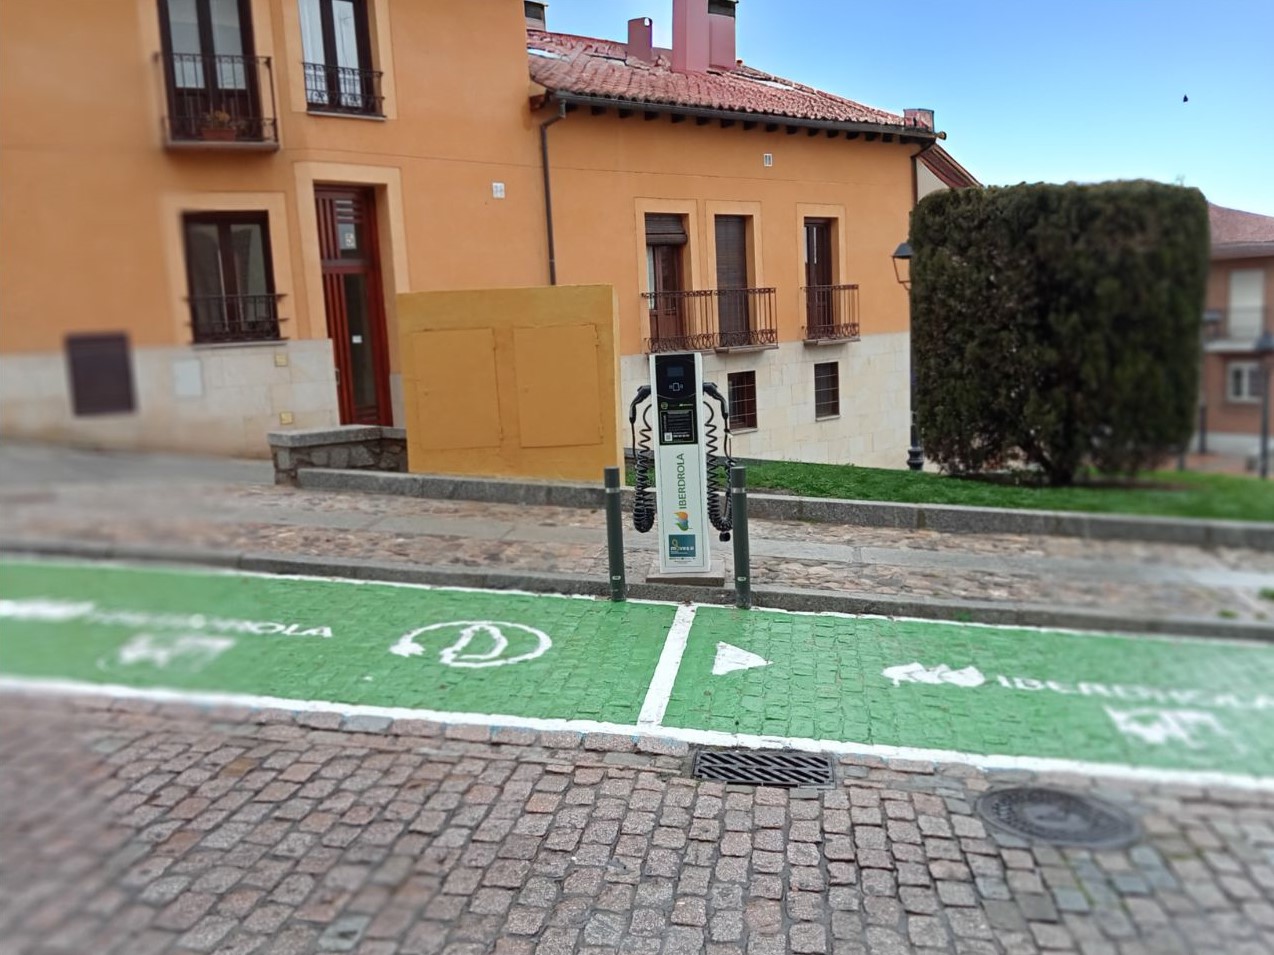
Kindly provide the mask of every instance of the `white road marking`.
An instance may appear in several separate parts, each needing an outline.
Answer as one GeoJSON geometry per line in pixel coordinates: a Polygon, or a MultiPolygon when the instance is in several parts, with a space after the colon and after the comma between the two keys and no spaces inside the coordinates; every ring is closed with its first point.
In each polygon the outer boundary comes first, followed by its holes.
{"type": "Polygon", "coordinates": [[[364,715],[480,726],[611,733],[641,739],[671,739],[699,745],[764,749],[794,749],[835,754],[937,762],[960,762],[985,770],[1014,769],[1045,773],[1066,773],[1182,786],[1224,786],[1242,790],[1274,792],[1274,778],[1211,771],[1173,770],[1053,758],[974,753],[804,738],[742,734],[661,726],[633,726],[597,721],[446,712],[432,710],[300,700],[244,694],[163,690],[71,681],[0,677],[0,691],[71,694],[207,706],[238,706],[299,712],[333,712],[348,716],[364,715]]]}
{"type": "Polygon", "coordinates": [[[678,606],[673,622],[669,629],[660,657],[638,717],[638,726],[648,728],[659,727],[662,723],[688,640],[689,633],[695,617],[696,604],[678,606]]]}
{"type": "Polygon", "coordinates": [[[772,662],[754,653],[724,642],[718,642],[716,655],[711,673],[718,676],[732,672],[771,665],[772,662]]]}
{"type": "Polygon", "coordinates": [[[171,668],[189,673],[197,672],[224,652],[235,646],[235,639],[227,637],[213,637],[201,634],[160,634],[138,633],[112,655],[99,658],[97,665],[99,669],[108,670],[144,663],[162,669],[171,668]]]}
{"type": "Polygon", "coordinates": [[[452,621],[426,626],[405,634],[389,649],[390,653],[404,657],[423,655],[426,650],[414,639],[425,633],[461,627],[460,635],[454,643],[439,652],[439,660],[444,665],[460,668],[476,668],[500,666],[534,659],[544,654],[552,645],[551,639],[543,631],[521,624],[496,621],[452,621]],[[531,636],[535,643],[521,653],[505,657],[511,643],[504,633],[504,629],[531,636]],[[474,638],[479,636],[485,637],[491,643],[485,652],[466,652],[474,638]]]}

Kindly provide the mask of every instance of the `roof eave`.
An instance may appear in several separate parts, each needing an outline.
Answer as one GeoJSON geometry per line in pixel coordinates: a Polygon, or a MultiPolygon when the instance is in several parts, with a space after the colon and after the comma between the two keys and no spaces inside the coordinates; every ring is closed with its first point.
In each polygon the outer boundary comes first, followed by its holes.
{"type": "Polygon", "coordinates": [[[893,135],[919,141],[935,141],[945,139],[946,133],[910,126],[875,123],[834,121],[746,111],[727,110],[578,94],[565,91],[549,91],[548,98],[568,105],[611,108],[699,118],[715,119],[851,133],[893,135]]]}
{"type": "Polygon", "coordinates": [[[1222,243],[1212,245],[1210,256],[1211,260],[1219,260],[1253,258],[1261,258],[1274,256],[1274,241],[1258,241],[1254,242],[1222,243]]]}

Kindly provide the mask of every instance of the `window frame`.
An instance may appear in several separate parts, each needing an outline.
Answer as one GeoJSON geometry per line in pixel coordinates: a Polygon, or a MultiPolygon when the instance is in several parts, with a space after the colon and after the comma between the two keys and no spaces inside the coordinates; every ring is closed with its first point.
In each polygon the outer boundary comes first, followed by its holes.
{"type": "Polygon", "coordinates": [[[727,392],[730,415],[729,423],[731,432],[758,430],[759,426],[758,409],[758,399],[756,387],[756,370],[743,370],[727,374],[727,392]]]}
{"type": "Polygon", "coordinates": [[[216,211],[200,210],[183,213],[181,227],[192,344],[200,345],[282,340],[282,336],[277,307],[279,294],[276,290],[270,229],[270,217],[267,210],[253,211],[216,211]],[[274,337],[245,336],[237,337],[201,337],[201,328],[196,310],[195,282],[194,266],[189,237],[189,226],[199,224],[217,226],[218,255],[222,292],[220,297],[237,308],[240,298],[250,295],[269,296],[274,337]],[[267,289],[264,293],[242,292],[239,288],[239,277],[234,261],[233,244],[230,238],[232,225],[258,225],[261,231],[263,270],[267,289]]]}
{"type": "Polygon", "coordinates": [[[814,393],[815,417],[816,421],[828,420],[840,417],[840,402],[839,361],[814,363],[814,393]],[[820,372],[826,373],[826,369],[830,369],[831,389],[825,388],[825,382],[820,382],[820,372]],[[826,397],[830,392],[831,398],[826,397]],[[821,395],[820,386],[823,386],[821,395]],[[827,410],[830,405],[831,410],[827,410]]]}
{"type": "Polygon", "coordinates": [[[1225,367],[1225,394],[1227,402],[1235,404],[1255,404],[1261,401],[1262,372],[1259,361],[1228,361],[1225,367]],[[1233,388],[1235,371],[1241,372],[1245,387],[1238,392],[1233,388]]]}
{"type": "Polygon", "coordinates": [[[200,68],[203,76],[203,86],[181,85],[177,73],[177,57],[173,45],[172,24],[169,7],[171,0],[157,0],[160,30],[160,42],[169,135],[176,139],[197,139],[197,125],[207,117],[189,117],[181,101],[193,99],[211,113],[228,113],[230,118],[221,117],[220,121],[240,127],[247,123],[246,139],[257,140],[266,138],[259,128],[264,120],[261,83],[256,49],[251,0],[235,0],[238,16],[241,54],[217,54],[212,23],[212,0],[193,0],[201,53],[181,56],[197,55],[205,59],[200,68]],[[216,80],[221,68],[216,61],[218,57],[240,60],[237,68],[243,73],[243,86],[222,86],[216,80]],[[173,129],[179,117],[182,123],[181,128],[173,129]]]}
{"type": "MultiPolygon", "coordinates": [[[[356,46],[360,63],[357,71],[364,76],[360,85],[367,87],[359,94],[367,101],[363,107],[355,108],[341,105],[342,89],[340,82],[333,84],[333,78],[339,76],[339,70],[352,68],[340,66],[338,57],[333,0],[316,0],[319,10],[322,50],[322,61],[310,60],[304,44],[304,30],[301,30],[303,67],[320,67],[324,69],[326,102],[320,103],[311,101],[308,85],[303,86],[307,112],[352,115],[383,116],[383,96],[378,92],[379,80],[378,71],[372,57],[371,31],[372,27],[369,0],[348,0],[355,9],[354,21],[356,46]]],[[[299,11],[303,0],[295,0],[299,11]]],[[[300,17],[304,20],[304,12],[300,10],[300,17]]]]}

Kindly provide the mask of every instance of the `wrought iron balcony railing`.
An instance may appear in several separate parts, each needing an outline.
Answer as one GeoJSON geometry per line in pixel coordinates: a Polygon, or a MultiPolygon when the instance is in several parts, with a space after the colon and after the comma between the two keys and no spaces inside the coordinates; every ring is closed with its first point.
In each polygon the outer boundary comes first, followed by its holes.
{"type": "Polygon", "coordinates": [[[777,343],[775,289],[771,287],[642,293],[650,319],[650,336],[646,341],[646,352],[686,351],[761,346],[777,343]]]}
{"type": "Polygon", "coordinates": [[[229,296],[191,296],[189,300],[194,343],[218,343],[278,340],[280,336],[277,302],[278,296],[274,294],[229,296]]]}
{"type": "Polygon", "coordinates": [[[804,328],[805,341],[857,340],[860,336],[858,309],[858,285],[837,285],[807,286],[802,288],[805,304],[806,324],[804,328]]]}
{"type": "Polygon", "coordinates": [[[357,69],[307,62],[303,63],[307,106],[310,111],[347,113],[357,115],[382,116],[381,71],[357,69]]]}
{"type": "Polygon", "coordinates": [[[271,61],[270,57],[173,53],[162,56],[168,109],[165,123],[168,145],[213,144],[254,144],[277,148],[278,136],[271,61]]]}

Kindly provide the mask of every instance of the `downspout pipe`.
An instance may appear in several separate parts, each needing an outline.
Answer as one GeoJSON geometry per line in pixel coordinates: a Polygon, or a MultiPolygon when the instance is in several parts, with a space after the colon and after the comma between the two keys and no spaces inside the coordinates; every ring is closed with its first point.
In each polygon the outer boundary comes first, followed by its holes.
{"type": "Polygon", "coordinates": [[[554,287],[557,283],[557,277],[551,189],[551,174],[548,144],[548,127],[566,117],[566,102],[558,101],[558,113],[542,122],[539,127],[541,158],[542,164],[548,263],[549,284],[554,287]]]}

